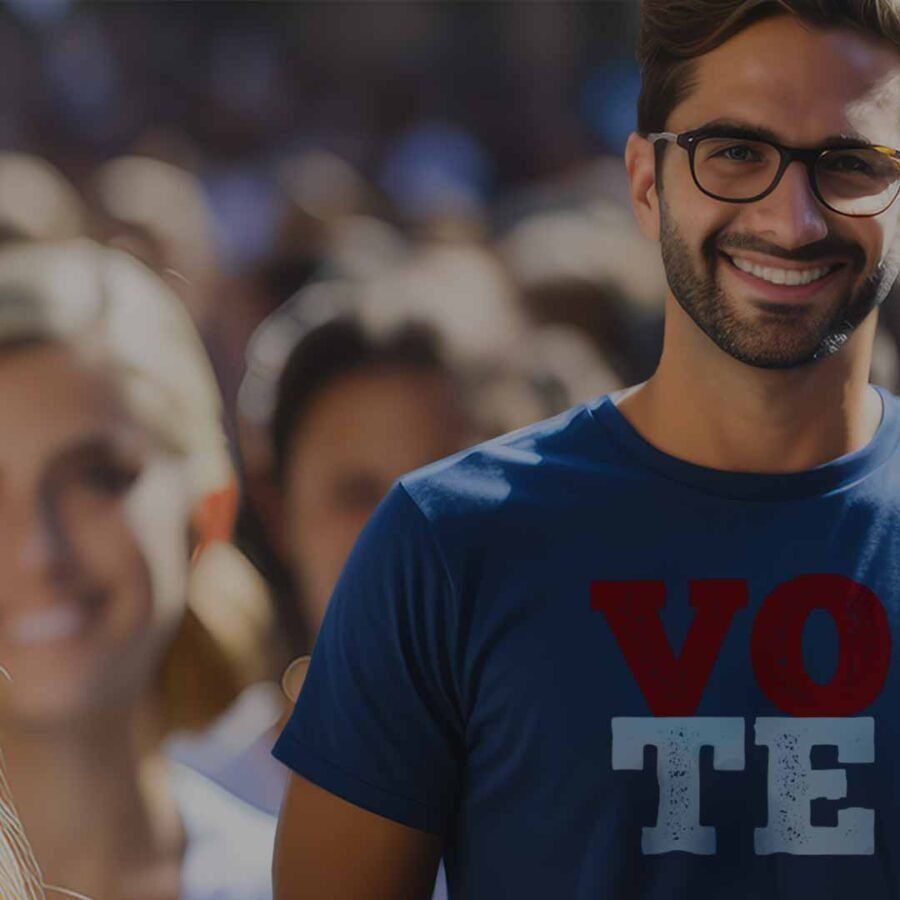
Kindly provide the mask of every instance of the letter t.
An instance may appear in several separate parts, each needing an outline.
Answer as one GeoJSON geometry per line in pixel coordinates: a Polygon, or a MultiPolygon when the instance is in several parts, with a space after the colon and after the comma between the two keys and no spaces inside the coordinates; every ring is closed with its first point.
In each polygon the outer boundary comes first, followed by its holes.
{"type": "Polygon", "coordinates": [[[718,770],[743,770],[745,766],[744,740],[745,728],[743,718],[695,717],[618,717],[612,719],[612,769],[617,770],[641,770],[644,766],[644,748],[651,745],[657,747],[657,768],[660,798],[657,825],[642,828],[642,852],[646,855],[680,851],[701,855],[710,855],[716,853],[716,837],[714,827],[700,825],[700,751],[703,746],[712,746],[714,751],[714,768],[718,770]]]}

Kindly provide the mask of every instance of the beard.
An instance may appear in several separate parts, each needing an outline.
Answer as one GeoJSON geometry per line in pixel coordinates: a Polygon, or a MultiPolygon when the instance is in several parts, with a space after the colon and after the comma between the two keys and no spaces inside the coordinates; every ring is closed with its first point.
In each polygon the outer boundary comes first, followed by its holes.
{"type": "Polygon", "coordinates": [[[660,241],[667,282],[677,302],[699,328],[723,351],[738,361],[757,368],[792,369],[812,363],[836,353],[847,341],[855,329],[888,295],[900,269],[896,261],[884,260],[852,290],[827,307],[819,309],[816,305],[758,304],[763,316],[742,314],[736,303],[722,288],[716,278],[716,265],[727,264],[720,255],[730,249],[756,251],[795,261],[808,261],[837,256],[846,257],[855,283],[865,267],[865,255],[860,245],[830,237],[790,254],[751,235],[713,233],[701,245],[701,269],[695,268],[690,251],[662,199],[659,213],[661,217],[660,241]]]}

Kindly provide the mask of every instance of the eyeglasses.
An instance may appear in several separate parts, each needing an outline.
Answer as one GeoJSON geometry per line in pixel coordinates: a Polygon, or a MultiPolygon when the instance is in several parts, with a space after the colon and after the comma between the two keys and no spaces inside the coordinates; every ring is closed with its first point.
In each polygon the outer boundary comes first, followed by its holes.
{"type": "Polygon", "coordinates": [[[719,128],[706,128],[677,134],[667,132],[647,134],[647,139],[654,144],[661,140],[676,144],[688,152],[693,181],[704,194],[723,202],[748,203],[760,200],[775,190],[789,164],[796,160],[805,164],[813,192],[820,202],[830,210],[846,216],[867,217],[878,215],[888,209],[900,194],[900,151],[886,146],[863,144],[830,149],[803,149],[787,147],[766,139],[745,137],[719,128]]]}

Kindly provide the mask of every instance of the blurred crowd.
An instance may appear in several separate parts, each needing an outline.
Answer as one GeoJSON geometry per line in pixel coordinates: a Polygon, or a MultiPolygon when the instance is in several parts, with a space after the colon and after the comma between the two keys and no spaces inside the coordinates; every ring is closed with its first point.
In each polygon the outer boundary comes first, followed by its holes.
{"type": "MultiPolygon", "coordinates": [[[[279,681],[290,659],[310,652],[341,566],[369,515],[398,475],[652,374],[661,342],[664,281],[657,251],[633,225],[619,149],[623,127],[611,98],[628,95],[628,68],[615,68],[634,20],[630,4],[528,4],[515,20],[492,5],[302,4],[7,3],[0,16],[0,45],[8,62],[0,93],[0,322],[0,552],[4,553],[0,623],[0,661],[12,679],[0,689],[0,737],[13,796],[45,880],[97,897],[265,898],[273,825],[286,775],[268,754],[288,706],[279,681]],[[583,121],[557,103],[573,73],[558,64],[567,47],[596,57],[580,69],[583,121]],[[467,62],[460,41],[496,39],[497,61],[474,41],[467,62]],[[93,834],[90,853],[77,838],[86,828],[93,834]]],[[[900,311],[888,301],[873,379],[896,389],[900,311]]]]}

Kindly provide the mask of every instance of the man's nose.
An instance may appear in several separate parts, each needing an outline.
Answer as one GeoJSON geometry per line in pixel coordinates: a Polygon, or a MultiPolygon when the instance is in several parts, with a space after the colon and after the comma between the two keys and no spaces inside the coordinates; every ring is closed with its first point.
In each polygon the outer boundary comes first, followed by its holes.
{"type": "Polygon", "coordinates": [[[748,212],[753,218],[753,231],[786,250],[794,250],[821,240],[828,235],[829,229],[826,210],[813,191],[808,171],[802,163],[795,161],[788,166],[775,190],[762,200],[748,205],[748,212]]]}

